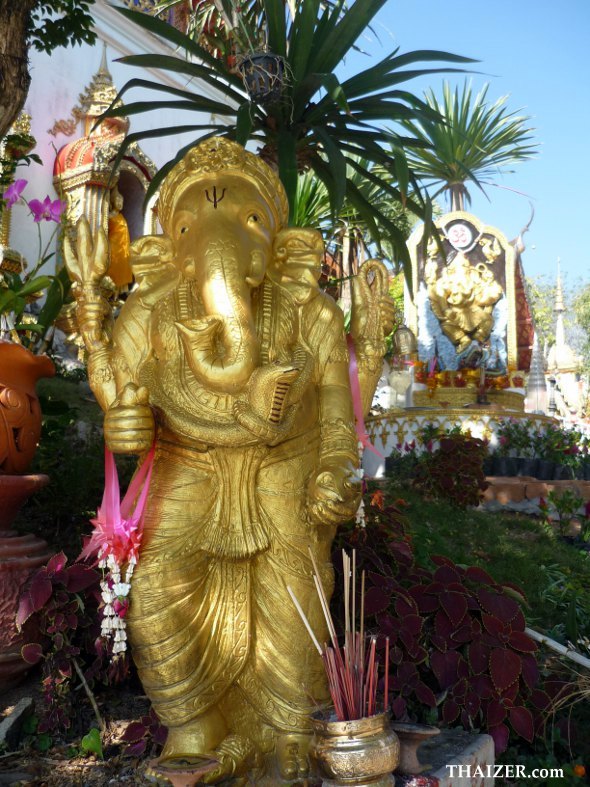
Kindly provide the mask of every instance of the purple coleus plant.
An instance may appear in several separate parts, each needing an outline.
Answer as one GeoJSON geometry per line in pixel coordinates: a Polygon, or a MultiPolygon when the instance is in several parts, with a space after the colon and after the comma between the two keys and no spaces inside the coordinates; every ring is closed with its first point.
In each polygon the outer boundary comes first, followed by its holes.
{"type": "Polygon", "coordinates": [[[31,665],[42,662],[43,688],[43,703],[38,731],[54,733],[69,729],[75,709],[71,688],[77,674],[83,673],[88,685],[97,677],[108,680],[108,654],[101,651],[98,606],[100,602],[100,574],[89,566],[79,563],[67,564],[66,555],[62,552],[51,558],[47,565],[33,573],[21,597],[16,620],[18,629],[27,626],[29,621],[35,620],[41,637],[22,646],[21,653],[24,660],[31,665]]]}
{"type": "MultiPolygon", "coordinates": [[[[483,568],[459,566],[447,557],[432,557],[433,569],[427,569],[417,564],[411,537],[406,533],[404,517],[399,506],[377,507],[366,501],[367,528],[342,529],[332,557],[336,570],[342,572],[341,548],[355,548],[357,572],[366,571],[365,630],[378,636],[377,647],[383,659],[386,636],[390,642],[390,706],[395,719],[423,721],[435,714],[439,723],[484,730],[492,736],[498,753],[506,750],[511,732],[530,742],[543,728],[543,712],[551,705],[548,689],[539,685],[540,673],[535,656],[538,646],[525,632],[525,619],[518,601],[526,602],[522,591],[510,583],[497,583],[483,568]]],[[[341,619],[343,599],[337,594],[341,583],[336,582],[337,592],[332,601],[335,620],[341,619]]]]}
{"type": "Polygon", "coordinates": [[[153,747],[160,747],[164,745],[166,741],[168,732],[166,727],[162,724],[153,708],[151,708],[148,714],[141,717],[139,721],[131,722],[126,729],[122,736],[121,741],[127,745],[123,753],[124,755],[138,757],[144,754],[149,744],[153,747]]]}

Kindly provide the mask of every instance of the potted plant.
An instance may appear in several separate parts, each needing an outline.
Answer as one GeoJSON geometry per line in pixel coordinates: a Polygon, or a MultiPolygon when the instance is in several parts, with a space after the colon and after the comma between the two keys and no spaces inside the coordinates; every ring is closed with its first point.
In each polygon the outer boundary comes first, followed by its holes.
{"type": "Polygon", "coordinates": [[[28,272],[24,261],[14,270],[4,267],[0,268],[0,386],[2,390],[0,415],[4,427],[0,433],[0,473],[24,473],[31,463],[40,434],[40,412],[35,392],[35,384],[40,377],[54,376],[55,369],[51,360],[45,353],[55,321],[70,285],[66,272],[53,276],[39,274],[40,270],[55,254],[49,251],[60,228],[65,203],[58,199],[53,201],[48,195],[43,202],[37,199],[26,200],[23,194],[28,181],[21,179],[13,182],[3,194],[4,210],[10,210],[17,202],[27,206],[39,233],[39,254],[36,262],[28,272]],[[43,246],[40,227],[42,221],[54,222],[55,226],[47,242],[43,246]],[[45,294],[45,304],[35,313],[30,305],[45,294]]]}
{"type": "Polygon", "coordinates": [[[549,425],[539,439],[537,443],[537,450],[547,462],[552,463],[551,473],[545,480],[553,479],[558,480],[568,480],[574,478],[581,463],[581,455],[580,448],[581,434],[575,430],[565,429],[560,426],[549,425]]]}
{"type": "Polygon", "coordinates": [[[516,460],[516,475],[536,477],[537,467],[537,461],[534,455],[534,449],[531,437],[532,425],[529,419],[519,419],[511,418],[501,424],[500,433],[508,438],[510,452],[516,460]]]}
{"type": "Polygon", "coordinates": [[[498,442],[498,446],[494,454],[493,471],[494,475],[498,476],[511,477],[516,475],[517,471],[517,467],[515,451],[515,431],[513,425],[513,419],[507,418],[499,422],[497,432],[498,442]]]}
{"type": "Polygon", "coordinates": [[[61,307],[67,287],[64,273],[56,277],[41,275],[39,270],[53,255],[47,251],[59,228],[64,205],[60,200],[24,200],[23,193],[28,181],[16,180],[4,191],[4,210],[8,210],[19,201],[27,205],[36,224],[45,221],[55,222],[56,227],[45,247],[40,246],[37,263],[28,272],[23,264],[12,270],[0,267],[0,594],[5,601],[0,612],[0,689],[17,681],[26,668],[20,657],[21,636],[16,630],[14,623],[21,588],[32,571],[47,561],[50,556],[46,542],[31,535],[20,535],[10,529],[17,512],[28,496],[48,482],[48,477],[40,474],[28,475],[27,471],[32,461],[41,432],[41,411],[35,389],[38,378],[55,375],[54,363],[44,352],[47,346],[48,332],[61,307]],[[46,302],[36,315],[32,313],[29,303],[45,292],[46,302]]]}
{"type": "Polygon", "coordinates": [[[545,430],[539,430],[535,435],[533,439],[533,449],[537,459],[537,478],[540,480],[550,480],[554,478],[555,463],[552,458],[553,451],[550,446],[550,440],[548,434],[550,427],[545,430]]]}

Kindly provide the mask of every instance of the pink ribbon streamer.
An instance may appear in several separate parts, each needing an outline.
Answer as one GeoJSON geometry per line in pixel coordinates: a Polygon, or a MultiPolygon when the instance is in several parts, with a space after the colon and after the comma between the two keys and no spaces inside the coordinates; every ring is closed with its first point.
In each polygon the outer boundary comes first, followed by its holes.
{"type": "Polygon", "coordinates": [[[152,472],[155,447],[153,445],[144,461],[134,476],[122,501],[120,499],[120,488],[116,465],[113,454],[105,446],[105,487],[102,502],[95,519],[91,520],[94,530],[84,547],[80,556],[81,560],[99,554],[101,558],[112,554],[120,565],[132,557],[137,560],[143,529],[143,518],[152,472]]]}
{"type": "Polygon", "coordinates": [[[347,342],[350,356],[349,373],[355,419],[355,423],[357,436],[364,448],[371,451],[380,458],[384,460],[384,457],[372,444],[366,430],[364,420],[362,405],[362,400],[358,370],[358,366],[353,337],[348,333],[347,342]]]}

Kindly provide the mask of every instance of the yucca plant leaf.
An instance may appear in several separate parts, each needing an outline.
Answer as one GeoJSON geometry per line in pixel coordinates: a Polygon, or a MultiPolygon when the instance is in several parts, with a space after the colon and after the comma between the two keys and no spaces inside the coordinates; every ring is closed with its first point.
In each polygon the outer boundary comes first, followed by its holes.
{"type": "Polygon", "coordinates": [[[414,63],[426,61],[435,61],[468,64],[478,62],[474,59],[435,50],[415,50],[397,57],[398,48],[378,63],[347,79],[344,84],[344,88],[349,96],[359,95],[374,91],[373,85],[388,87],[397,82],[401,82],[415,77],[438,73],[442,70],[446,72],[464,72],[464,69],[456,69],[443,67],[415,69],[403,72],[401,68],[414,63]],[[397,78],[401,74],[407,74],[407,77],[397,78]],[[386,79],[392,80],[384,83],[386,79]]]}
{"type": "Polygon", "coordinates": [[[295,206],[292,221],[292,226],[305,227],[314,227],[329,232],[333,223],[329,196],[326,186],[315,174],[311,169],[298,176],[297,193],[295,206]]]}
{"type": "MultiPolygon", "coordinates": [[[[354,157],[348,156],[347,161],[348,165],[357,172],[360,177],[357,180],[357,185],[365,181],[371,183],[375,189],[391,197],[393,202],[402,203],[402,198],[401,192],[393,184],[397,179],[397,174],[392,169],[392,163],[389,162],[387,173],[376,174],[375,169],[365,165],[359,164],[354,157]]],[[[416,202],[414,198],[408,195],[403,206],[417,215],[422,218],[423,207],[423,203],[416,202]]],[[[348,182],[355,182],[353,178],[349,178],[348,182]]]]}
{"type": "Polygon", "coordinates": [[[406,157],[403,150],[397,147],[392,150],[395,162],[395,168],[397,176],[402,205],[405,207],[408,191],[410,178],[409,169],[406,157]]]}
{"type": "Polygon", "coordinates": [[[294,84],[298,84],[306,73],[310,57],[313,50],[314,32],[321,0],[307,0],[300,4],[300,11],[296,14],[291,31],[289,43],[289,61],[294,84]]]}
{"type": "MultiPolygon", "coordinates": [[[[127,81],[123,87],[118,93],[113,103],[120,101],[125,94],[130,90],[134,88],[140,88],[158,91],[174,96],[188,100],[192,100],[195,95],[193,91],[175,88],[167,84],[152,81],[139,78],[134,78],[127,81]]],[[[124,58],[121,58],[117,61],[126,64],[124,58]]],[[[240,96],[240,100],[244,100],[244,96],[240,96]]]]}
{"type": "Polygon", "coordinates": [[[192,39],[172,25],[149,14],[118,6],[114,6],[118,13],[127,18],[135,24],[173,44],[174,46],[182,49],[202,62],[207,64],[215,71],[222,74],[230,83],[239,88],[242,82],[226,68],[223,63],[216,58],[192,39]]]}
{"type": "Polygon", "coordinates": [[[253,125],[252,113],[253,107],[249,101],[245,101],[239,108],[236,117],[236,129],[235,140],[244,147],[250,137],[253,125]]]}
{"type": "Polygon", "coordinates": [[[346,112],[347,108],[346,97],[338,80],[335,75],[320,73],[313,73],[306,76],[292,91],[293,99],[293,118],[299,119],[304,115],[307,122],[309,119],[309,115],[311,111],[308,107],[311,99],[322,87],[326,90],[328,98],[328,104],[331,106],[337,105],[346,112]]]}
{"type": "Polygon", "coordinates": [[[333,177],[333,189],[329,191],[332,210],[334,216],[338,215],[342,207],[346,193],[346,187],[347,171],[346,160],[338,146],[331,137],[326,129],[315,125],[311,130],[321,142],[322,147],[331,169],[333,177]]]}
{"type": "Polygon", "coordinates": [[[436,123],[424,117],[404,122],[405,128],[416,137],[430,144],[430,149],[416,149],[408,153],[409,163],[419,177],[434,185],[442,184],[442,188],[456,198],[455,207],[461,206],[463,197],[470,198],[465,183],[471,181],[481,188],[483,178],[491,178],[500,171],[506,171],[506,165],[528,159],[536,152],[537,146],[532,140],[532,129],[525,127],[529,118],[506,110],[507,97],[502,97],[492,104],[487,101],[487,84],[474,99],[470,85],[465,83],[460,93],[458,87],[453,91],[448,84],[444,83],[440,102],[432,90],[426,94],[426,102],[445,119],[444,123],[436,123]]]}
{"type": "Polygon", "coordinates": [[[281,131],[277,136],[277,145],[279,172],[279,176],[286,192],[289,203],[289,208],[290,212],[289,221],[291,221],[294,209],[296,199],[298,174],[297,169],[296,140],[294,136],[290,133],[286,131],[281,131]]]}
{"type": "MultiPolygon", "coordinates": [[[[190,76],[196,79],[201,79],[236,102],[241,103],[245,97],[245,91],[237,89],[234,85],[221,78],[219,73],[207,66],[202,65],[183,58],[165,55],[139,54],[119,58],[115,61],[127,65],[150,69],[157,69],[190,76]]],[[[159,83],[136,79],[131,79],[124,86],[119,93],[116,100],[120,99],[132,86],[144,87],[165,92],[182,97],[195,96],[194,92],[179,89],[159,83]]]]}
{"type": "Polygon", "coordinates": [[[268,42],[269,49],[276,54],[285,57],[287,54],[286,46],[287,36],[286,29],[285,6],[284,0],[263,0],[267,30],[268,42]]]}
{"type": "MultiPolygon", "coordinates": [[[[148,101],[143,101],[127,104],[122,109],[123,116],[128,116],[145,113],[154,110],[169,109],[207,113],[212,115],[231,116],[236,116],[236,109],[224,104],[200,96],[194,95],[191,101],[164,101],[166,100],[158,101],[154,100],[148,101]]],[[[106,118],[114,116],[119,116],[121,113],[118,108],[109,108],[103,113],[102,118],[106,118]]]]}
{"type": "Polygon", "coordinates": [[[347,6],[346,13],[340,14],[341,4],[337,4],[333,10],[328,29],[322,33],[321,40],[316,34],[314,43],[315,53],[311,60],[310,65],[311,70],[318,72],[332,72],[350,50],[387,0],[358,0],[352,4],[347,6]]]}

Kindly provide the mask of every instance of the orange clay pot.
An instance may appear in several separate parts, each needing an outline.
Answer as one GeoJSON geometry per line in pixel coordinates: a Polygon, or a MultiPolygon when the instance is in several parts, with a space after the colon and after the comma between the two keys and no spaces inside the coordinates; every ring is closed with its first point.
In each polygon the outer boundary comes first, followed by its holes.
{"type": "Polygon", "coordinates": [[[55,366],[48,356],[36,356],[20,345],[10,342],[0,341],[0,473],[11,474],[24,474],[32,462],[41,433],[41,411],[35,389],[37,381],[43,377],[52,377],[55,373],[55,366]]]}
{"type": "Polygon", "coordinates": [[[21,632],[17,630],[15,621],[21,594],[31,573],[47,563],[52,553],[45,541],[31,534],[22,534],[9,529],[11,523],[20,507],[30,495],[43,487],[50,479],[45,475],[0,475],[0,694],[18,683],[30,667],[21,659],[21,648],[26,642],[40,642],[38,626],[34,618],[28,620],[21,632]]]}

